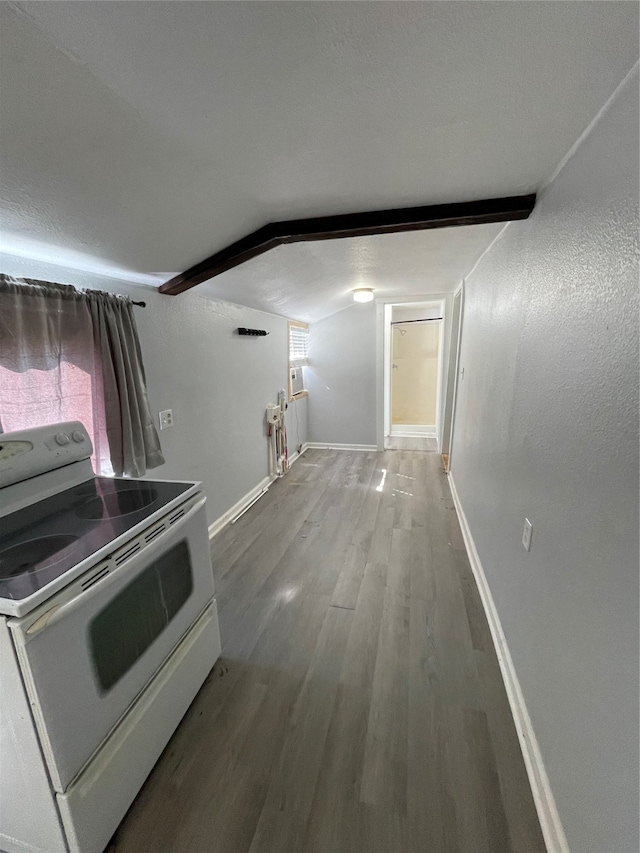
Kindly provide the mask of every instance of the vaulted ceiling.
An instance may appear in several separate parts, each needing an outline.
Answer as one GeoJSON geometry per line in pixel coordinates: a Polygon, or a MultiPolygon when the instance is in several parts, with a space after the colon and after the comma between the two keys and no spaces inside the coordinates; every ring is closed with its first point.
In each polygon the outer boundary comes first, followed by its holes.
{"type": "Polygon", "coordinates": [[[312,322],[353,304],[352,289],[359,287],[373,287],[376,297],[388,298],[415,295],[419,296],[453,291],[489,244],[505,226],[499,223],[433,230],[284,245],[198,286],[197,291],[259,309],[265,309],[264,293],[268,293],[268,310],[304,321],[312,322]]]}
{"type": "MultiPolygon", "coordinates": [[[[538,190],[637,59],[638,5],[625,2],[310,2],[80,2],[0,3],[0,155],[2,159],[2,248],[10,255],[157,285],[253,230],[273,220],[515,195],[538,190]]],[[[278,313],[315,319],[344,306],[349,290],[363,281],[379,290],[408,287],[424,293],[455,287],[502,226],[487,225],[282,247],[199,286],[199,291],[278,313]]]]}

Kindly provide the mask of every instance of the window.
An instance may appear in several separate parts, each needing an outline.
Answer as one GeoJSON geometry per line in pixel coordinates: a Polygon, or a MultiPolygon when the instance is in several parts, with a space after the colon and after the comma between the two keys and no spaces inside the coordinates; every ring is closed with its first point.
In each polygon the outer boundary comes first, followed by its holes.
{"type": "Polygon", "coordinates": [[[193,581],[189,549],[186,542],[182,541],[149,566],[114,598],[109,603],[93,620],[90,627],[90,640],[95,671],[101,691],[105,693],[113,687],[136,662],[177,613],[193,591],[193,581]]]}
{"type": "Polygon", "coordinates": [[[71,293],[51,287],[51,292],[34,286],[32,296],[28,285],[18,286],[0,292],[0,433],[67,421],[80,420],[89,434],[93,446],[92,465],[97,473],[107,476],[114,474],[111,462],[100,382],[100,358],[95,344],[88,307],[71,293]],[[18,331],[9,335],[10,327],[18,331]]]}
{"type": "Polygon", "coordinates": [[[308,363],[308,324],[290,321],[289,326],[289,400],[295,399],[300,396],[306,395],[304,376],[304,368],[308,363]]]}
{"type": "Polygon", "coordinates": [[[116,295],[97,291],[81,292],[69,285],[13,278],[0,273],[0,433],[65,421],[80,420],[90,435],[94,451],[92,465],[97,474],[108,475],[142,476],[146,470],[164,463],[148,400],[141,352],[131,301],[116,295]]]}

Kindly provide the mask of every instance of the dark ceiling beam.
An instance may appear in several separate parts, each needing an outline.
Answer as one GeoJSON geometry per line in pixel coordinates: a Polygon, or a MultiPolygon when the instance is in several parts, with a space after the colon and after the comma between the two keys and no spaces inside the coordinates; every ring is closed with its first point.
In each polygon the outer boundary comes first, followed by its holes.
{"type": "Polygon", "coordinates": [[[159,289],[163,294],[176,295],[274,248],[287,243],[335,239],[458,226],[503,222],[528,218],[534,207],[536,199],[535,193],[527,195],[476,201],[337,215],[270,223],[225,248],[163,284],[159,289]]]}

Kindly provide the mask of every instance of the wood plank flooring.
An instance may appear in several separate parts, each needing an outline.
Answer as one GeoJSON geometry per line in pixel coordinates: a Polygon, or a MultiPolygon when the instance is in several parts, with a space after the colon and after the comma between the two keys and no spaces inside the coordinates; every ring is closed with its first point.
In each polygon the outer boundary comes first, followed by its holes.
{"type": "Polygon", "coordinates": [[[109,853],[534,853],[545,849],[489,631],[470,567],[439,455],[417,451],[356,452],[308,450],[251,510],[213,539],[212,550],[224,654],[214,668],[113,839],[109,853]]]}
{"type": "Polygon", "coordinates": [[[429,451],[437,451],[437,441],[435,437],[405,436],[386,436],[384,440],[384,446],[386,450],[406,450],[429,451]]]}

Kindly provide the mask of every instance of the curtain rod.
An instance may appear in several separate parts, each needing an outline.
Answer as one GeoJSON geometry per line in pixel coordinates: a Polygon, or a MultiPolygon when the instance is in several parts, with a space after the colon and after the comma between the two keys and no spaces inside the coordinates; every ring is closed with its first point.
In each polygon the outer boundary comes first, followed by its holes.
{"type": "Polygon", "coordinates": [[[420,323],[434,321],[438,321],[444,319],[441,317],[436,318],[428,318],[412,320],[400,321],[392,321],[390,325],[398,325],[412,323],[420,323]]]}

